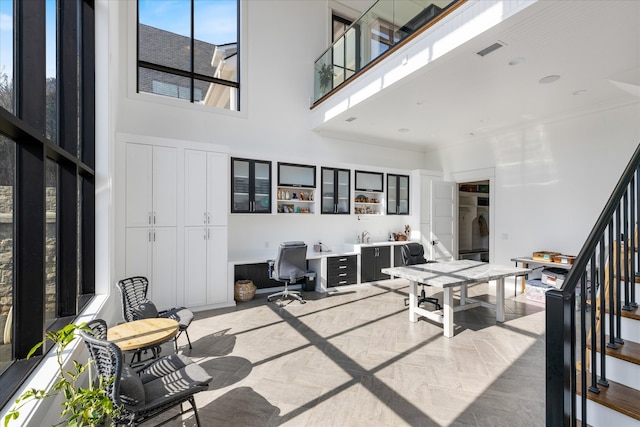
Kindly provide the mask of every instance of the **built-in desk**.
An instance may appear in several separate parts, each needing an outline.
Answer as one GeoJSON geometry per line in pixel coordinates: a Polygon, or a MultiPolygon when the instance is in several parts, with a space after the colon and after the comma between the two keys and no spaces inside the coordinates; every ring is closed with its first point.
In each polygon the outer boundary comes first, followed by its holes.
{"type": "MultiPolygon", "coordinates": [[[[565,263],[547,262],[548,261],[535,260],[531,257],[516,257],[511,259],[511,261],[515,262],[517,268],[519,262],[523,268],[529,268],[533,266],[546,267],[551,267],[562,268],[568,270],[572,268],[572,264],[565,263]]],[[[526,285],[526,275],[521,275],[521,292],[524,293],[526,285]]],[[[515,294],[515,288],[514,290],[514,296],[515,294]]]]}

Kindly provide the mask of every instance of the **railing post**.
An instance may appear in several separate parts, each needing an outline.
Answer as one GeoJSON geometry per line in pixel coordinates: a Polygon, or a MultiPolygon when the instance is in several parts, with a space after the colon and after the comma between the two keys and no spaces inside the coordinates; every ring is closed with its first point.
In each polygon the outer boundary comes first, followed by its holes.
{"type": "Polygon", "coordinates": [[[561,290],[555,289],[550,289],[545,294],[546,308],[545,313],[546,325],[546,427],[557,427],[575,424],[576,410],[576,404],[574,396],[576,387],[575,376],[576,371],[575,360],[575,298],[573,293],[563,294],[561,290]]]}

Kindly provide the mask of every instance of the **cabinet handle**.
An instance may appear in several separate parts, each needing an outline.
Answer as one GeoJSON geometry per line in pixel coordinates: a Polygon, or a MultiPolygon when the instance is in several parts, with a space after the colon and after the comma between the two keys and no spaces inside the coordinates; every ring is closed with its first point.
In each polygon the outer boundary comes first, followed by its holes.
{"type": "Polygon", "coordinates": [[[203,214],[203,220],[206,225],[207,222],[207,214],[205,211],[203,214]]]}
{"type": "Polygon", "coordinates": [[[153,223],[155,226],[156,222],[156,214],[154,210],[153,215],[153,223]]]}
{"type": "Polygon", "coordinates": [[[346,284],[347,282],[345,279],[344,281],[340,281],[337,283],[342,284],[346,284]]]}
{"type": "Polygon", "coordinates": [[[152,225],[152,214],[150,211],[148,214],[148,224],[151,225],[152,225]]]}
{"type": "Polygon", "coordinates": [[[345,269],[348,267],[346,266],[339,266],[339,269],[345,269]]]}
{"type": "Polygon", "coordinates": [[[206,215],[206,223],[209,224],[210,224],[211,220],[211,216],[209,212],[207,212],[206,215]]]}
{"type": "Polygon", "coordinates": [[[341,277],[344,277],[348,274],[346,273],[342,273],[338,275],[341,277]]]}
{"type": "Polygon", "coordinates": [[[153,231],[153,242],[157,241],[156,240],[156,233],[154,229],[153,231]]]}
{"type": "Polygon", "coordinates": [[[207,240],[210,240],[210,229],[207,229],[206,233],[207,235],[207,240]]]}
{"type": "Polygon", "coordinates": [[[148,233],[148,241],[150,242],[152,241],[151,230],[149,230],[148,233]]]}
{"type": "Polygon", "coordinates": [[[205,227],[203,230],[203,239],[206,240],[207,240],[207,230],[205,227]]]}
{"type": "Polygon", "coordinates": [[[347,258],[341,258],[340,257],[339,262],[342,262],[347,261],[347,258]]]}

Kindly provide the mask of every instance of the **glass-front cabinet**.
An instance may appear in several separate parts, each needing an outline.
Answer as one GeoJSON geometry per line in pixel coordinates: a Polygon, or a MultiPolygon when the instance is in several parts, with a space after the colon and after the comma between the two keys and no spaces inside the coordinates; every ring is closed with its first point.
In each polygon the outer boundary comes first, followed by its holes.
{"type": "Polygon", "coordinates": [[[271,213],[271,162],[258,160],[235,158],[231,158],[232,192],[231,213],[271,213]]]}
{"type": "Polygon", "coordinates": [[[322,214],[350,214],[350,170],[322,167],[321,172],[321,177],[322,183],[321,190],[322,194],[321,209],[322,214]]]}
{"type": "Polygon", "coordinates": [[[409,176],[403,175],[387,174],[387,214],[392,215],[409,215],[409,176]]]}
{"type": "Polygon", "coordinates": [[[372,214],[376,215],[383,214],[383,202],[384,198],[383,187],[384,174],[380,172],[370,172],[355,170],[355,184],[354,213],[360,215],[368,215],[372,214]]]}
{"type": "Polygon", "coordinates": [[[294,164],[278,162],[277,213],[294,213],[298,214],[311,213],[315,213],[316,167],[311,165],[294,164]]]}

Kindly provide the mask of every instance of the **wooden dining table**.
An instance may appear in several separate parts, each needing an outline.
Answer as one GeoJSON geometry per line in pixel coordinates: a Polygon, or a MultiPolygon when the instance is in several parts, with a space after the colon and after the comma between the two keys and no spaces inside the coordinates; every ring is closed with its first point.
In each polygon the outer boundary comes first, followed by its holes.
{"type": "Polygon", "coordinates": [[[178,331],[180,325],[175,320],[164,318],[147,318],[120,324],[112,327],[107,330],[107,340],[113,342],[124,351],[138,351],[156,346],[166,342],[174,338],[178,331]]]}

